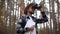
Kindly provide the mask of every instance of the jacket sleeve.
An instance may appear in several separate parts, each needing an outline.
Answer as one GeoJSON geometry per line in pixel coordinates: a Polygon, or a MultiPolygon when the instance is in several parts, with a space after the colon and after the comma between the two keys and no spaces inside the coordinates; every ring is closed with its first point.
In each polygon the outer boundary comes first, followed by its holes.
{"type": "Polygon", "coordinates": [[[26,24],[25,17],[24,16],[20,17],[20,18],[17,24],[18,25],[17,28],[17,33],[23,33],[29,31],[29,30],[28,26],[27,28],[24,28],[26,24]]]}
{"type": "Polygon", "coordinates": [[[21,16],[18,22],[18,24],[20,24],[23,29],[26,23],[25,22],[25,17],[23,16],[21,16]]]}
{"type": "Polygon", "coordinates": [[[17,26],[16,30],[17,28],[17,33],[22,33],[23,31],[22,25],[23,21],[21,17],[20,18],[18,21],[17,26]]]}
{"type": "Polygon", "coordinates": [[[41,19],[37,19],[36,22],[39,23],[43,23],[48,21],[48,19],[45,13],[46,12],[41,12],[42,18],[41,19]]]}

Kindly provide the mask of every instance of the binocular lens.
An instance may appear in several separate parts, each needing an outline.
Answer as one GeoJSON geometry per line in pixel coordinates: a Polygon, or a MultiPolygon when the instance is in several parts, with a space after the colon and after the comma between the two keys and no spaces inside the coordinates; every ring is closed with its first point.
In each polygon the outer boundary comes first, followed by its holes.
{"type": "Polygon", "coordinates": [[[37,4],[36,4],[31,7],[34,9],[38,9],[42,7],[43,6],[41,6],[37,4]]]}

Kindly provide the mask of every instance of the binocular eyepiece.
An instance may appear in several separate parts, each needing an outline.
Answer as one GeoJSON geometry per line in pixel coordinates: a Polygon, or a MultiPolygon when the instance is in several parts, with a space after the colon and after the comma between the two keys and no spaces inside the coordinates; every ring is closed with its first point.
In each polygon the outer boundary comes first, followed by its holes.
{"type": "Polygon", "coordinates": [[[42,7],[43,6],[38,5],[40,4],[35,4],[31,7],[34,9],[38,9],[42,7]]]}

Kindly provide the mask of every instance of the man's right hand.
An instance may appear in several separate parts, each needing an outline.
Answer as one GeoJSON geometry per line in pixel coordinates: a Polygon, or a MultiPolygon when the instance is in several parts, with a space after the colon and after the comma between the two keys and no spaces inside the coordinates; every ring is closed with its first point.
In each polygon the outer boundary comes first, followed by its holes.
{"type": "Polygon", "coordinates": [[[34,25],[28,28],[30,29],[28,30],[33,31],[35,26],[34,25]]]}

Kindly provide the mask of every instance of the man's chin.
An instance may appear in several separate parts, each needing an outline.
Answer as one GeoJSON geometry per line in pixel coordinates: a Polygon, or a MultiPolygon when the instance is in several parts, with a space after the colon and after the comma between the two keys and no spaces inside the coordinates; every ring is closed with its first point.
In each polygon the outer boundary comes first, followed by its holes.
{"type": "Polygon", "coordinates": [[[32,12],[30,12],[30,14],[35,14],[32,12]]]}

